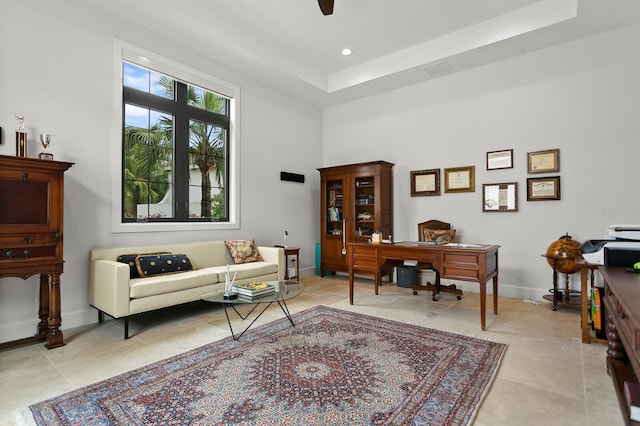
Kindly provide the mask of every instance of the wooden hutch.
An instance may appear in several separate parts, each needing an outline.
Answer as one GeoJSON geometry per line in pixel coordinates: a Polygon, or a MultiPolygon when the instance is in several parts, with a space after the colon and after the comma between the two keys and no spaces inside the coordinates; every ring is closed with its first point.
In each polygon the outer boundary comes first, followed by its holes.
{"type": "Polygon", "coordinates": [[[50,349],[64,345],[62,332],[60,331],[61,319],[60,277],[63,271],[63,175],[74,163],[0,155],[0,277],[18,277],[24,279],[40,273],[39,305],[38,316],[40,320],[34,336],[8,342],[0,343],[0,349],[46,340],[46,347],[50,349]]]}
{"type": "Polygon", "coordinates": [[[346,246],[347,242],[368,242],[374,232],[381,231],[384,239],[393,234],[393,180],[392,169],[394,164],[383,161],[370,162],[344,165],[318,169],[321,176],[321,239],[321,276],[325,276],[325,271],[348,272],[346,246]]]}

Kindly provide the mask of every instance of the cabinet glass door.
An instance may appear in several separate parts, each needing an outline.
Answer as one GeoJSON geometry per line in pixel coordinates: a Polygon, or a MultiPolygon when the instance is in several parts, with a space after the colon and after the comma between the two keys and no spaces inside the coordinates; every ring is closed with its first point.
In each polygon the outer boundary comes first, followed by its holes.
{"type": "Polygon", "coordinates": [[[376,230],[375,227],[376,220],[375,201],[375,176],[362,176],[354,178],[354,198],[355,206],[354,210],[355,228],[355,240],[368,240],[376,230]]]}
{"type": "Polygon", "coordinates": [[[342,237],[344,229],[343,188],[343,180],[329,180],[326,184],[326,195],[325,193],[327,210],[326,229],[326,234],[338,237],[342,237]]]}

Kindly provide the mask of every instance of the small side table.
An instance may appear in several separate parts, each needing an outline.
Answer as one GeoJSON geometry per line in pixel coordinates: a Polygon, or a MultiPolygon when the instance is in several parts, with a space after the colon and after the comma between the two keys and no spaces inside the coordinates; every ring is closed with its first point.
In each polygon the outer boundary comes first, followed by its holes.
{"type": "Polygon", "coordinates": [[[290,247],[286,246],[288,247],[284,247],[285,261],[286,265],[285,266],[285,280],[291,280],[295,277],[296,282],[299,282],[300,275],[299,274],[299,255],[300,247],[290,247]],[[295,256],[296,268],[296,275],[291,277],[289,274],[288,262],[289,256],[295,256]]]}

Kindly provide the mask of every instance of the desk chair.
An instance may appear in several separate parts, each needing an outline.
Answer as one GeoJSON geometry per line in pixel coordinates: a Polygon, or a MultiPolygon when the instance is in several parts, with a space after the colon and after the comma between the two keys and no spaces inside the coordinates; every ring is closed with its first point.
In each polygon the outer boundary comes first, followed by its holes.
{"type": "MultiPolygon", "coordinates": [[[[429,241],[438,243],[457,242],[456,230],[451,228],[451,224],[437,220],[430,220],[418,224],[418,241],[429,241]]],[[[451,293],[456,295],[459,301],[463,295],[463,291],[457,288],[455,284],[447,285],[441,285],[440,278],[440,273],[429,263],[419,263],[417,268],[427,270],[435,270],[435,284],[428,281],[426,287],[419,284],[414,285],[413,290],[414,296],[419,291],[432,291],[432,300],[437,301],[441,292],[446,293],[451,293]]]]}

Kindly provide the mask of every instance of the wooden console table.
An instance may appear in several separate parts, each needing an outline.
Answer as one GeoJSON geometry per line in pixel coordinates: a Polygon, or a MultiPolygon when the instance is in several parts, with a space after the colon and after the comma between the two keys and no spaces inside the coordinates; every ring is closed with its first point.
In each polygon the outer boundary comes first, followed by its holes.
{"type": "MultiPolygon", "coordinates": [[[[581,259],[577,259],[575,263],[581,272],[581,321],[582,343],[589,343],[593,342],[602,343],[606,343],[606,340],[598,338],[590,333],[590,316],[588,304],[591,293],[591,289],[588,284],[590,279],[592,288],[594,284],[594,271],[600,267],[600,265],[589,263],[581,259]]],[[[601,321],[607,321],[604,317],[601,321]]]]}
{"type": "Polygon", "coordinates": [[[0,155],[0,277],[17,277],[25,279],[33,275],[40,274],[39,303],[38,316],[40,320],[34,336],[13,341],[0,343],[0,349],[46,340],[46,347],[50,349],[64,346],[63,335],[60,330],[61,320],[60,276],[63,271],[63,175],[74,163],[0,155]]]}
{"type": "Polygon", "coordinates": [[[624,393],[624,381],[637,382],[640,375],[640,348],[639,344],[640,330],[640,274],[625,271],[623,267],[616,267],[600,266],[599,270],[605,278],[605,295],[604,300],[607,310],[606,320],[608,344],[607,357],[607,369],[614,385],[624,419],[627,424],[638,424],[631,421],[629,412],[624,393]]]}
{"type": "Polygon", "coordinates": [[[481,329],[486,330],[486,284],[488,280],[493,279],[493,297],[494,315],[498,312],[498,245],[475,245],[467,244],[431,245],[405,242],[393,244],[347,243],[347,260],[349,268],[349,289],[350,305],[354,302],[354,273],[361,273],[374,275],[374,289],[376,296],[383,273],[407,260],[429,263],[440,273],[441,278],[475,282],[479,282],[480,296],[481,329]]]}

